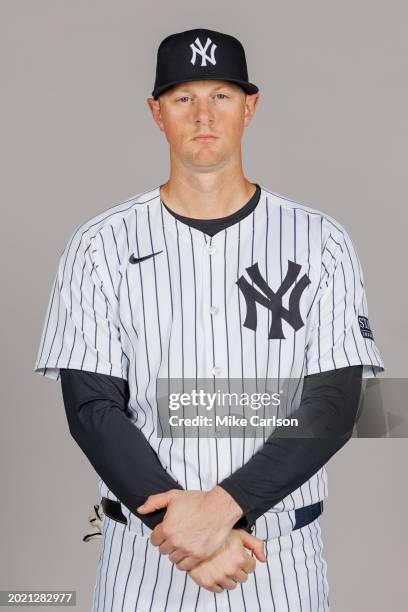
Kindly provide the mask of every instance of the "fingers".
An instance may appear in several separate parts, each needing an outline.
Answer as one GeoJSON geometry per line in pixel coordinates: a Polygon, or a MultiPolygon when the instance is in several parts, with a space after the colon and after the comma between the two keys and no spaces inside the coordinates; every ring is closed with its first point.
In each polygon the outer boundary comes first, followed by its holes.
{"type": "Polygon", "coordinates": [[[242,545],[251,550],[252,550],[258,560],[262,562],[266,563],[267,561],[264,550],[264,543],[261,539],[246,532],[242,530],[242,545]]]}
{"type": "Polygon", "coordinates": [[[219,592],[217,593],[223,592],[224,588],[219,584],[211,584],[207,587],[203,587],[206,588],[208,590],[212,592],[219,592]]]}
{"type": "Polygon", "coordinates": [[[233,590],[237,587],[239,583],[245,582],[248,578],[247,574],[241,570],[239,570],[232,576],[220,575],[213,579],[209,581],[207,580],[202,586],[208,590],[217,592],[221,592],[225,589],[229,590],[233,590]]]}
{"type": "Polygon", "coordinates": [[[217,584],[221,586],[224,589],[230,590],[234,590],[237,586],[237,581],[229,577],[225,576],[217,580],[217,584]]]}
{"type": "Polygon", "coordinates": [[[224,576],[215,579],[205,580],[201,581],[199,580],[195,582],[207,590],[213,592],[222,592],[225,590],[223,589],[232,590],[237,587],[237,583],[234,580],[224,576]]]}
{"type": "Polygon", "coordinates": [[[248,555],[245,553],[248,558],[246,559],[240,564],[240,568],[237,568],[242,570],[248,574],[253,572],[254,570],[255,572],[256,565],[256,561],[252,556],[248,555]]]}
{"type": "MultiPolygon", "coordinates": [[[[161,554],[169,555],[170,559],[170,555],[178,550],[177,548],[169,543],[169,541],[164,539],[164,540],[158,547],[161,554]]],[[[180,549],[179,552],[179,556],[180,556],[182,552],[180,549]]],[[[181,559],[176,559],[176,563],[179,560],[181,559]]]]}
{"type": "Polygon", "coordinates": [[[168,556],[169,560],[173,563],[177,565],[179,563],[185,558],[186,558],[186,555],[183,553],[174,549],[168,556]]]}
{"type": "Polygon", "coordinates": [[[143,504],[136,509],[138,513],[144,514],[149,513],[162,508],[167,507],[172,498],[173,498],[178,491],[171,490],[166,492],[152,495],[149,496],[143,504]]]}
{"type": "Polygon", "coordinates": [[[232,576],[228,577],[238,583],[242,583],[247,581],[248,579],[248,574],[252,572],[247,572],[242,569],[237,569],[232,576]]]}
{"type": "Polygon", "coordinates": [[[214,556],[204,561],[193,556],[180,557],[180,553],[175,549],[169,554],[169,560],[176,564],[177,569],[187,571],[193,580],[200,586],[212,592],[221,592],[225,590],[234,590],[239,584],[247,581],[250,573],[254,572],[256,567],[256,560],[267,562],[264,551],[264,541],[242,530],[235,530],[231,536],[227,546],[222,547],[214,556]],[[247,549],[254,552],[254,557],[247,549]]]}
{"type": "Polygon", "coordinates": [[[163,523],[159,523],[153,530],[151,534],[150,535],[150,540],[153,545],[159,547],[165,542],[165,538],[163,533],[163,529],[162,527],[163,523]]]}
{"type": "Polygon", "coordinates": [[[190,556],[184,558],[176,564],[176,567],[180,570],[186,571],[190,571],[199,565],[202,561],[202,559],[194,556],[190,556]]]}
{"type": "Polygon", "coordinates": [[[234,563],[230,564],[227,570],[226,568],[217,571],[206,563],[189,573],[193,580],[200,586],[212,592],[221,592],[226,589],[233,590],[241,583],[246,582],[250,573],[254,572],[256,565],[256,560],[244,550],[241,558],[234,563]]]}

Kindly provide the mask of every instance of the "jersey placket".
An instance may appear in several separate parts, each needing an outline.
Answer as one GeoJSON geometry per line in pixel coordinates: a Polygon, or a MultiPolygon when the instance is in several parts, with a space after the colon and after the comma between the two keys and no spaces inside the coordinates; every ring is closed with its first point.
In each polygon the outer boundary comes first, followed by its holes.
{"type": "MultiPolygon", "coordinates": [[[[223,388],[219,381],[227,376],[225,350],[226,352],[225,337],[225,318],[223,314],[223,294],[224,268],[225,264],[223,251],[224,231],[220,231],[214,236],[205,236],[206,242],[202,249],[203,264],[202,301],[201,315],[202,319],[204,347],[205,362],[207,371],[206,378],[208,393],[216,393],[223,388]]],[[[209,475],[211,485],[215,485],[219,480],[219,457],[223,455],[223,446],[226,441],[217,437],[216,417],[219,413],[216,402],[210,413],[213,420],[212,432],[208,439],[210,456],[209,475]]]]}

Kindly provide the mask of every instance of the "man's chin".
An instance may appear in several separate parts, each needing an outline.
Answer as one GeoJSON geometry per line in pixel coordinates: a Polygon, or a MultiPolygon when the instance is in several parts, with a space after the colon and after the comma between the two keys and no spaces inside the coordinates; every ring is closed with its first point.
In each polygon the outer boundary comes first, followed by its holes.
{"type": "Polygon", "coordinates": [[[222,167],[227,160],[219,156],[194,156],[193,158],[189,158],[187,162],[188,166],[197,170],[201,172],[209,172],[214,171],[214,169],[222,167]]]}

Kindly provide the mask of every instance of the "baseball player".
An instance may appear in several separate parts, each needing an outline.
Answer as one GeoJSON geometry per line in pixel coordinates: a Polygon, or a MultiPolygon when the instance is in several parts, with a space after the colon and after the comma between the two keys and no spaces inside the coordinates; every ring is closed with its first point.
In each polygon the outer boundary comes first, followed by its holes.
{"type": "Polygon", "coordinates": [[[249,82],[243,47],[235,37],[199,28],[166,37],[159,46],[154,89],[148,103],[154,119],[170,143],[170,180],[109,208],[74,229],[61,256],[52,289],[34,371],[63,382],[65,405],[77,406],[78,440],[98,470],[101,499],[108,500],[102,524],[103,541],[93,599],[93,612],[128,610],[299,610],[329,610],[328,587],[319,520],[322,502],[328,495],[325,461],[335,452],[328,442],[255,436],[202,437],[160,436],[158,381],[209,379],[215,392],[218,382],[264,380],[291,381],[284,404],[284,416],[318,405],[320,377],[331,378],[344,413],[360,379],[374,376],[385,367],[370,328],[362,268],[350,236],[339,222],[322,212],[289,199],[243,177],[241,153],[241,138],[255,111],[259,89],[249,82]],[[97,452],[89,432],[99,432],[97,452]],[[133,463],[131,447],[143,463],[133,463]],[[148,450],[157,464],[147,463],[148,450]],[[158,519],[148,527],[148,514],[158,519]],[[130,480],[137,482],[138,489],[131,490],[130,480]]]}

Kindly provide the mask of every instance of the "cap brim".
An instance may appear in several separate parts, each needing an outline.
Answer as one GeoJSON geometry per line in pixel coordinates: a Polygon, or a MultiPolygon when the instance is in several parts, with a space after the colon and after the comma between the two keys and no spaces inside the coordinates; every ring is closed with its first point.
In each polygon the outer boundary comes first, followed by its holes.
{"type": "Polygon", "coordinates": [[[153,99],[157,100],[158,96],[171,86],[186,82],[198,80],[222,80],[234,83],[242,87],[246,93],[251,94],[257,93],[260,90],[257,86],[249,82],[237,79],[233,79],[229,77],[218,76],[208,76],[200,75],[200,78],[196,79],[191,79],[191,77],[170,82],[163,85],[154,89],[152,93],[153,99]]]}

